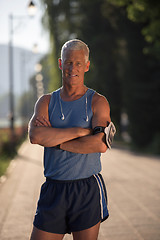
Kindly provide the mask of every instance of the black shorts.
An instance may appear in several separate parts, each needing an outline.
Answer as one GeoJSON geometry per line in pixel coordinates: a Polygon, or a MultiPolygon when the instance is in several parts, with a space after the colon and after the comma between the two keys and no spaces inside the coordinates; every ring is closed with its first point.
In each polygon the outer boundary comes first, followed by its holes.
{"type": "Polygon", "coordinates": [[[42,186],[34,221],[34,226],[41,230],[48,232],[62,234],[85,230],[97,224],[98,222],[103,221],[109,216],[107,206],[107,196],[105,187],[103,179],[101,175],[97,174],[85,179],[64,181],[54,180],[50,179],[46,179],[46,182],[42,186]]]}

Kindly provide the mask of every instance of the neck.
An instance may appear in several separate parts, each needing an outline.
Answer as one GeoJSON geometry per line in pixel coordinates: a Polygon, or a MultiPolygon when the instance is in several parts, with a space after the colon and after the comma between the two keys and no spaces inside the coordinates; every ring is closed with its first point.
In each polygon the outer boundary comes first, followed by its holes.
{"type": "Polygon", "coordinates": [[[61,88],[60,94],[62,99],[67,101],[76,100],[81,97],[86,93],[87,89],[87,88],[84,84],[82,87],[78,87],[80,86],[76,87],[64,86],[61,88]]]}

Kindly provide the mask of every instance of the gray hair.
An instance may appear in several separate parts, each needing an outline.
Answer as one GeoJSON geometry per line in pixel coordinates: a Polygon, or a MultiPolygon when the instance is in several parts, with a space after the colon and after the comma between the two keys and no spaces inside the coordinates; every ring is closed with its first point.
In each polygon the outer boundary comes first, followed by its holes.
{"type": "Polygon", "coordinates": [[[63,56],[64,52],[68,49],[73,50],[83,50],[85,54],[85,61],[87,62],[89,59],[89,49],[87,45],[82,41],[77,39],[72,39],[74,40],[70,40],[65,43],[62,47],[61,52],[61,58],[63,61],[63,56]]]}

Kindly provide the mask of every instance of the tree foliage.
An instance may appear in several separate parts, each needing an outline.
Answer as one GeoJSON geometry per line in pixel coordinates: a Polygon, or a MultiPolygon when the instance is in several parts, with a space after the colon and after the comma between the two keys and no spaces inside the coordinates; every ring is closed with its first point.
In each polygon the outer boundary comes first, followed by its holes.
{"type": "Polygon", "coordinates": [[[91,63],[90,70],[85,79],[88,86],[96,90],[106,96],[111,106],[111,116],[118,129],[120,125],[120,116],[123,111],[127,112],[130,124],[129,129],[134,144],[140,147],[146,147],[153,142],[157,142],[160,137],[160,129],[159,125],[160,119],[159,109],[160,95],[159,97],[160,83],[159,79],[160,73],[159,67],[160,61],[160,10],[160,5],[159,1],[153,0],[83,0],[42,0],[46,7],[46,14],[48,21],[48,27],[50,31],[52,43],[52,56],[55,56],[51,61],[54,69],[51,80],[49,85],[54,87],[60,85],[60,73],[55,70],[57,67],[56,63],[57,59],[60,55],[61,46],[69,39],[78,38],[87,43],[91,51],[90,56],[91,63]],[[59,80],[55,85],[55,79],[59,80]]]}
{"type": "Polygon", "coordinates": [[[145,54],[150,54],[156,56],[156,58],[160,59],[160,1],[156,0],[108,0],[113,4],[117,6],[125,7],[129,19],[133,22],[142,24],[142,27],[141,32],[145,39],[148,44],[144,48],[143,50],[145,54]]]}
{"type": "Polygon", "coordinates": [[[108,0],[120,8],[117,9],[124,9],[129,20],[134,24],[134,28],[128,28],[125,33],[129,32],[129,39],[127,36],[128,52],[128,62],[126,74],[131,73],[131,82],[127,87],[129,93],[125,101],[128,105],[127,110],[130,120],[130,133],[134,142],[137,146],[144,147],[154,146],[157,152],[160,152],[160,128],[159,124],[160,120],[160,109],[159,105],[160,99],[160,60],[160,2],[156,0],[153,1],[149,0],[113,0],[114,1],[108,0]],[[139,32],[138,37],[135,29],[139,28],[139,32]]]}

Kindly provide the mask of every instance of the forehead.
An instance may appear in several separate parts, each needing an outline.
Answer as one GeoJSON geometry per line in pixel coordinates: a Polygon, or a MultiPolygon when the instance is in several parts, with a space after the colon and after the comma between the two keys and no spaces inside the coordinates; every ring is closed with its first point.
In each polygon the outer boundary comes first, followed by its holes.
{"type": "Polygon", "coordinates": [[[66,49],[63,53],[63,58],[62,56],[63,60],[63,61],[75,59],[73,60],[85,60],[85,54],[83,50],[76,50],[66,49]]]}

